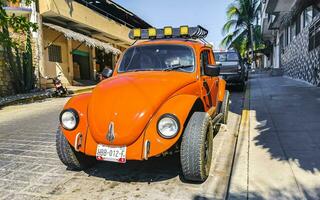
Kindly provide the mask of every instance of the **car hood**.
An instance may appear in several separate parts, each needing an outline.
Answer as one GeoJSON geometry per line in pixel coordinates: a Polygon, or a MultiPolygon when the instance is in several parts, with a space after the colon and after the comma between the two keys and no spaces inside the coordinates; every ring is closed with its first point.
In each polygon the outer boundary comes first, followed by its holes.
{"type": "Polygon", "coordinates": [[[192,73],[172,72],[131,72],[129,73],[121,74],[106,80],[99,84],[93,91],[88,110],[88,119],[90,131],[96,142],[101,144],[124,145],[130,145],[139,138],[150,119],[162,103],[164,103],[168,97],[181,88],[195,81],[195,77],[192,73]],[[113,123],[114,140],[110,142],[107,138],[111,123],[113,123]]]}

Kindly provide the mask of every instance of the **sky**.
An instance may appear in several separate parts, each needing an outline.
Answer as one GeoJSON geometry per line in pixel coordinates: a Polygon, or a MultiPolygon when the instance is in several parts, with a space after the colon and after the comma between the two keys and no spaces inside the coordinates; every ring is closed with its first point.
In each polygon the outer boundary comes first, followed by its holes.
{"type": "Polygon", "coordinates": [[[159,28],[166,26],[178,27],[181,25],[186,25],[193,26],[200,25],[204,27],[209,30],[209,34],[206,40],[214,45],[214,48],[219,48],[220,43],[223,37],[222,32],[222,28],[227,19],[226,18],[226,10],[228,6],[233,0],[112,0],[119,4],[132,12],[150,24],[154,27],[159,28]]]}

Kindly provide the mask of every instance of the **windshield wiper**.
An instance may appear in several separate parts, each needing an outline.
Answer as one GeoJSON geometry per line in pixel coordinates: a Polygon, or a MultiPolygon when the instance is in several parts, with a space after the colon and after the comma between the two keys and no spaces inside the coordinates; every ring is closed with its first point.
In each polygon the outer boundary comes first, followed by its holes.
{"type": "Polygon", "coordinates": [[[166,71],[171,71],[177,69],[188,68],[194,66],[192,65],[177,65],[179,66],[169,67],[163,70],[166,71]]]}

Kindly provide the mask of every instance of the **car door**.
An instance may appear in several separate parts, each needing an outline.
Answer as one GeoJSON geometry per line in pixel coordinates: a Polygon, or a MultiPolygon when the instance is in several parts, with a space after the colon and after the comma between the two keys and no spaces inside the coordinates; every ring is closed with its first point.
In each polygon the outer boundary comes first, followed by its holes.
{"type": "MultiPolygon", "coordinates": [[[[213,102],[213,105],[216,107],[218,103],[218,95],[219,81],[219,77],[217,76],[213,77],[211,77],[212,81],[211,97],[213,102]]],[[[214,59],[214,55],[212,50],[210,50],[209,53],[209,63],[210,65],[214,65],[216,64],[214,59]]]]}
{"type": "Polygon", "coordinates": [[[205,75],[204,71],[205,67],[209,64],[212,64],[213,60],[212,56],[209,49],[205,49],[201,51],[200,56],[201,82],[201,88],[202,96],[204,100],[206,108],[210,109],[211,107],[216,106],[216,102],[214,100],[214,96],[216,96],[215,87],[215,80],[213,77],[205,75]]]}

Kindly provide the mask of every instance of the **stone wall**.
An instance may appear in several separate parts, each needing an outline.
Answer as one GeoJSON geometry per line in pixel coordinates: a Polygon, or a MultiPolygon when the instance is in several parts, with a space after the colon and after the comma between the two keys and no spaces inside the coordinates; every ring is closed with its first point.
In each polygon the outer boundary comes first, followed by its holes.
{"type": "Polygon", "coordinates": [[[10,76],[8,69],[5,67],[5,63],[3,55],[3,52],[0,46],[0,97],[11,95],[15,94],[14,93],[14,92],[10,76]]]}
{"type": "MultiPolygon", "coordinates": [[[[281,55],[281,67],[283,70],[285,75],[287,75],[293,78],[302,80],[310,83],[317,86],[320,86],[320,47],[317,48],[311,51],[310,52],[308,48],[309,42],[309,27],[307,27],[302,30],[302,32],[293,39],[290,44],[286,47],[281,55]]],[[[318,20],[320,17],[319,15],[314,21],[318,20]]]]}

